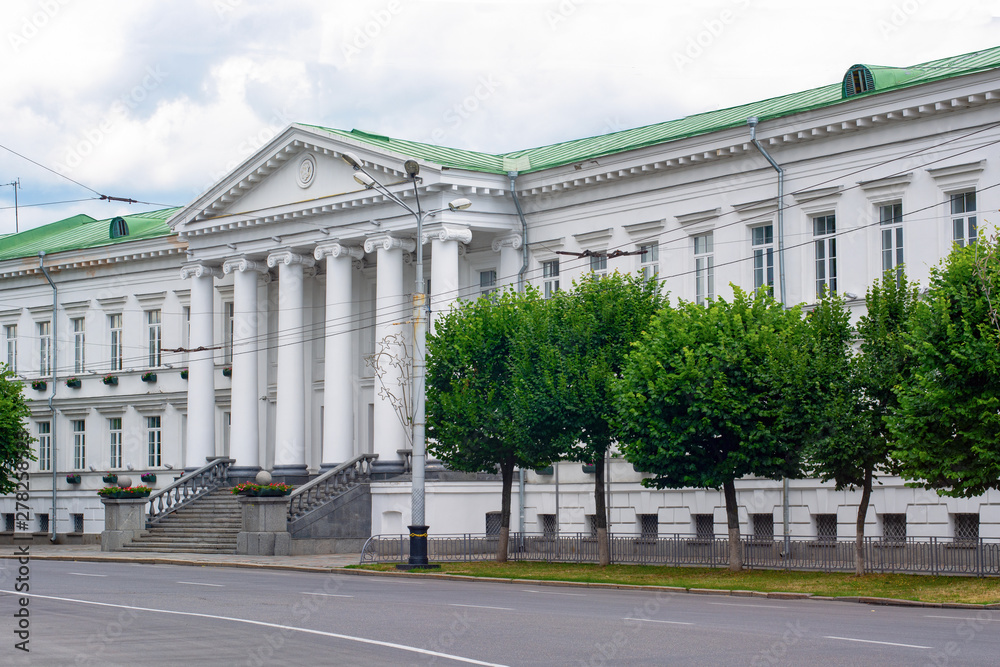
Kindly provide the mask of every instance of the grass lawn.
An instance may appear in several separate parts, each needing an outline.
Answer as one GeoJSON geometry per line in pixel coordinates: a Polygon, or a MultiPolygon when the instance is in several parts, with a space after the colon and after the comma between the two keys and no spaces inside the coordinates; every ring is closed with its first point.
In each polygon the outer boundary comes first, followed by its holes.
{"type": "MultiPolygon", "coordinates": [[[[604,568],[590,564],[544,563],[524,562],[500,564],[493,562],[470,562],[466,563],[441,563],[441,568],[429,572],[478,577],[577,582],[589,582],[771,592],[794,592],[833,597],[856,596],[890,598],[936,602],[987,604],[1000,603],[1000,579],[894,574],[871,574],[860,578],[844,573],[754,570],[735,573],[713,568],[679,568],[659,566],[613,565],[604,568]]],[[[349,566],[356,569],[395,570],[393,563],[349,566]]]]}

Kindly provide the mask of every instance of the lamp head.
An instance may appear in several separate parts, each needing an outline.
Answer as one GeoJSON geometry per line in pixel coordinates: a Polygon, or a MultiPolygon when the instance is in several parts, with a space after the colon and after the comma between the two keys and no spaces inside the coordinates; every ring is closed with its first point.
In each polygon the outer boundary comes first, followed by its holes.
{"type": "Polygon", "coordinates": [[[414,160],[411,159],[404,162],[404,169],[407,174],[411,179],[418,175],[420,170],[419,164],[414,160]]]}
{"type": "Polygon", "coordinates": [[[341,156],[344,162],[351,166],[354,170],[361,170],[361,161],[356,154],[349,152],[344,152],[341,156]]]}
{"type": "Polygon", "coordinates": [[[360,171],[354,174],[354,180],[358,183],[369,189],[373,187],[375,183],[374,179],[363,172],[360,171]]]}
{"type": "Polygon", "coordinates": [[[472,205],[472,202],[466,198],[458,198],[448,203],[448,208],[453,211],[469,209],[472,205]]]}

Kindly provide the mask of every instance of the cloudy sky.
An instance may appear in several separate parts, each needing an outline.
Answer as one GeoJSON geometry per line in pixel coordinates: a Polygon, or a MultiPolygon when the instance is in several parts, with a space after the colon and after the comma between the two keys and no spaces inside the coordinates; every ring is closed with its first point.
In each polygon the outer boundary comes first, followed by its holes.
{"type": "Polygon", "coordinates": [[[783,0],[413,0],[6,0],[0,24],[0,121],[0,153],[0,234],[14,232],[13,187],[3,185],[19,178],[20,230],[84,212],[98,218],[187,203],[293,121],[359,130],[489,152],[505,152],[667,120],[835,82],[854,63],[904,66],[1000,45],[1000,3],[996,0],[840,0],[834,3],[783,0]],[[120,204],[92,200],[97,193],[136,199],[152,204],[120,204]],[[66,177],[44,170],[28,158],[66,177]]]}

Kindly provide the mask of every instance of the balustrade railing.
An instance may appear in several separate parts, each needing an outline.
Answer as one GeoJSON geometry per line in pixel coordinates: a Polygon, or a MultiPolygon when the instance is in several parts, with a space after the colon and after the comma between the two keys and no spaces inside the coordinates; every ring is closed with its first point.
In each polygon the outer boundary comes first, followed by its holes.
{"type": "Polygon", "coordinates": [[[213,459],[201,468],[185,474],[166,487],[151,495],[147,503],[147,525],[155,524],[169,514],[197,499],[227,484],[229,467],[234,463],[234,459],[221,457],[213,459]]]}
{"type": "MultiPolygon", "coordinates": [[[[979,576],[1000,576],[1000,540],[985,539],[908,538],[890,541],[879,537],[866,537],[865,542],[866,571],[877,573],[955,574],[979,576]]],[[[675,534],[655,537],[611,535],[610,542],[611,563],[679,566],[722,567],[728,566],[728,539],[675,534]]],[[[840,540],[793,538],[786,554],[783,539],[769,540],[749,537],[742,540],[744,567],[748,569],[780,569],[854,572],[855,567],[855,540],[840,540]]],[[[531,561],[598,563],[597,538],[582,534],[556,535],[510,533],[508,559],[512,561],[531,561]]],[[[440,562],[463,562],[495,559],[498,535],[462,534],[458,535],[431,535],[428,539],[428,558],[440,562]]],[[[405,535],[374,535],[365,543],[361,556],[361,563],[405,561],[409,555],[409,537],[405,535]]]]}
{"type": "Polygon", "coordinates": [[[376,454],[362,454],[332,469],[292,491],[289,497],[289,521],[303,516],[331,499],[370,477],[372,464],[379,456],[376,454]]]}

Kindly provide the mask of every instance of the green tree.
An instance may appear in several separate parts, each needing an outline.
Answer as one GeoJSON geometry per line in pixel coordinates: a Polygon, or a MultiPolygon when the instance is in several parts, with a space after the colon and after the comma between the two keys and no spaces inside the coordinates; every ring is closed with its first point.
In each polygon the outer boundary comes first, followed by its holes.
{"type": "Polygon", "coordinates": [[[648,325],[653,315],[666,303],[657,280],[644,282],[640,277],[616,273],[602,278],[591,274],[575,284],[572,290],[558,293],[535,312],[524,335],[518,338],[517,364],[518,422],[532,433],[529,444],[535,458],[544,459],[558,452],[562,458],[595,465],[594,493],[599,562],[602,566],[611,563],[605,498],[606,456],[615,439],[611,424],[613,416],[613,382],[620,377],[628,351],[648,325]]]}
{"type": "Polygon", "coordinates": [[[800,445],[810,437],[820,405],[815,393],[809,331],[798,307],[786,310],[764,291],[749,295],[734,287],[734,301],[716,300],[704,306],[682,302],[676,307],[661,310],[629,357],[616,395],[618,440],[628,460],[654,477],[643,480],[643,485],[658,488],[697,487],[723,489],[728,521],[730,570],[743,569],[735,480],[750,474],[775,479],[801,475],[800,445]]]}
{"type": "Polygon", "coordinates": [[[944,495],[970,497],[1000,487],[1000,338],[995,319],[995,298],[1000,292],[1000,267],[997,262],[977,262],[983,255],[997,257],[1000,239],[980,241],[963,248],[956,247],[940,266],[932,269],[927,297],[915,306],[907,342],[914,359],[913,379],[898,387],[899,410],[889,421],[898,446],[893,455],[900,461],[902,475],[944,495]]]}
{"type": "Polygon", "coordinates": [[[0,364],[0,494],[10,493],[16,489],[19,462],[36,459],[31,447],[32,439],[26,425],[30,413],[22,393],[22,386],[5,365],[0,364]]]}
{"type": "Polygon", "coordinates": [[[810,320],[817,347],[815,359],[826,365],[819,371],[826,379],[824,388],[825,402],[829,415],[818,423],[820,432],[809,451],[810,471],[824,481],[834,480],[837,489],[856,488],[862,490],[856,521],[855,559],[857,576],[863,575],[865,570],[864,544],[865,524],[874,481],[880,474],[894,474],[896,470],[891,454],[896,445],[888,429],[888,418],[899,407],[894,388],[908,380],[911,360],[904,343],[907,324],[918,298],[917,289],[907,281],[902,273],[888,272],[868,289],[866,298],[867,314],[861,317],[857,326],[859,354],[850,354],[850,334],[847,311],[838,299],[829,300],[814,311],[810,320]]]}
{"type": "Polygon", "coordinates": [[[535,468],[539,462],[524,456],[530,433],[515,422],[513,405],[515,396],[511,351],[515,338],[523,329],[524,320],[541,302],[537,290],[530,289],[522,294],[510,290],[473,301],[462,302],[448,313],[436,320],[434,333],[427,338],[427,419],[428,449],[451,469],[468,472],[500,472],[502,480],[501,526],[497,556],[497,561],[506,562],[510,528],[511,487],[515,468],[535,468]]]}

